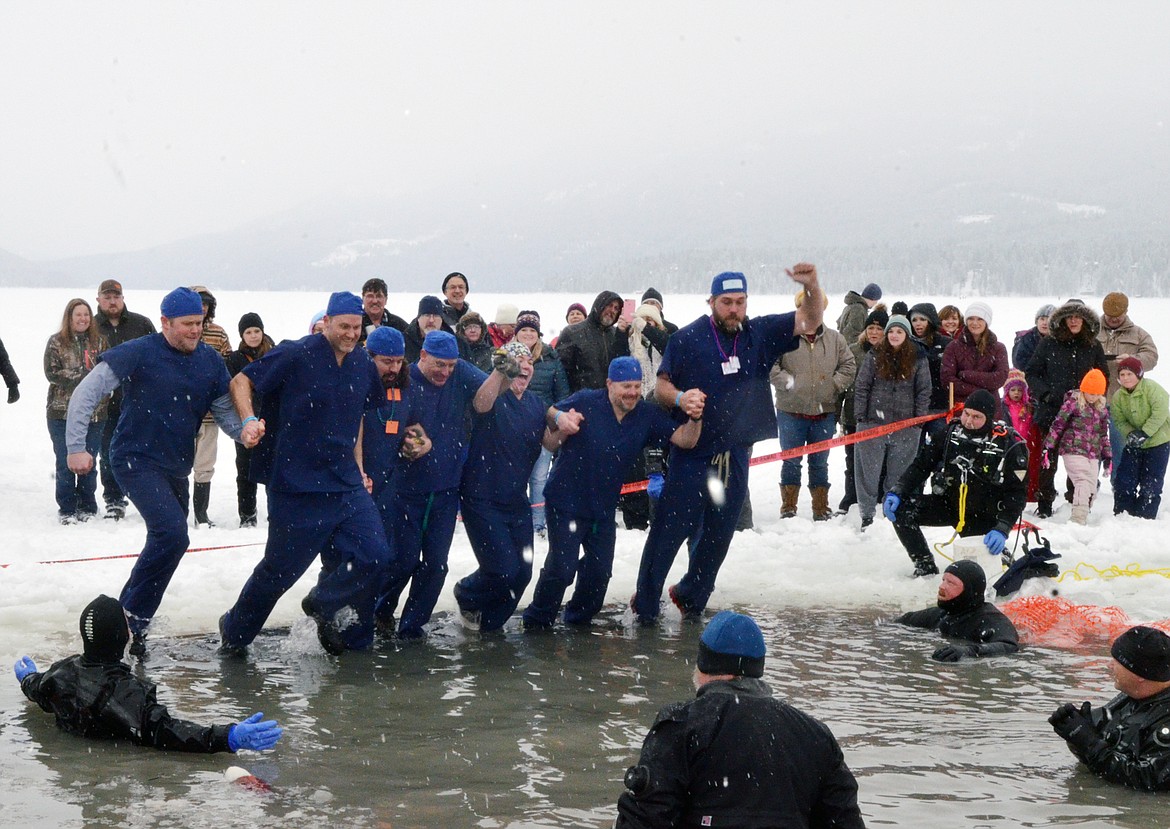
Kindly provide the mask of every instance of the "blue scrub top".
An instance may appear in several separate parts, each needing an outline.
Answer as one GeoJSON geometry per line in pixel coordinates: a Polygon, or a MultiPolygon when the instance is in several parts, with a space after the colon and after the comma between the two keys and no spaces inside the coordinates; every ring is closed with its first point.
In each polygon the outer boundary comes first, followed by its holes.
{"type": "Polygon", "coordinates": [[[491,411],[474,415],[470,448],[462,479],[461,491],[464,496],[508,505],[527,504],[527,488],[532,469],[539,454],[546,421],[547,407],[535,393],[527,392],[519,399],[508,388],[497,399],[491,411]]]}
{"type": "Polygon", "coordinates": [[[613,520],[622,485],[630,468],[646,446],[664,446],[678,427],[661,407],[643,400],[619,422],[614,413],[605,388],[579,391],[554,406],[559,411],[576,410],[584,416],[580,431],[566,439],[554,461],[544,492],[546,503],[565,513],[592,520],[613,520]]]}
{"type": "Polygon", "coordinates": [[[261,358],[241,370],[253,383],[265,417],[266,434],[253,454],[252,477],[277,492],[348,492],[364,486],[353,452],[364,410],[379,406],[385,394],[374,363],[363,348],[354,348],[338,366],[332,347],[323,334],[312,334],[295,341],[283,341],[261,358]]]}
{"type": "Polygon", "coordinates": [[[409,386],[405,389],[388,389],[383,391],[379,406],[366,412],[364,417],[363,448],[363,464],[365,472],[373,481],[373,495],[376,500],[384,488],[393,484],[401,468],[408,463],[399,454],[406,428],[420,421],[415,408],[416,397],[409,386]]]}
{"type": "Polygon", "coordinates": [[[230,378],[222,356],[201,341],[190,354],[172,348],[160,332],[130,341],[102,353],[98,359],[110,367],[119,380],[122,393],[121,413],[111,441],[111,461],[116,466],[140,464],[177,476],[188,476],[193,464],[195,437],[213,401],[227,394],[230,378]]]}
{"type": "Polygon", "coordinates": [[[419,415],[419,420],[432,442],[432,450],[420,459],[402,468],[398,481],[398,491],[419,494],[458,489],[468,449],[467,411],[478,389],[487,378],[487,374],[460,358],[452,374],[443,386],[436,386],[430,383],[415,364],[410,365],[410,381],[412,393],[417,395],[416,410],[419,415]]]}
{"type": "MultiPolygon", "coordinates": [[[[693,450],[675,448],[671,451],[700,454],[716,454],[737,447],[776,437],[776,418],[768,377],[770,370],[780,355],[796,348],[800,339],[794,335],[795,312],[762,316],[746,320],[740,334],[729,336],[717,328],[710,316],[702,317],[676,332],[669,340],[658,374],[666,377],[682,392],[696,387],[707,394],[701,436],[693,450]],[[724,375],[722,365],[733,353],[739,360],[739,371],[724,375]]],[[[675,420],[685,421],[685,415],[675,409],[675,420]]]]}

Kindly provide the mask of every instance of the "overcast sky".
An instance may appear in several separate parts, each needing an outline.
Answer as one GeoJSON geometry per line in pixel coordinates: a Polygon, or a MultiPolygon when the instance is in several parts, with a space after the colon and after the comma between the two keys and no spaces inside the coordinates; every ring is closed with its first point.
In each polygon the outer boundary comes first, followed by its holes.
{"type": "Polygon", "coordinates": [[[835,152],[865,155],[869,146],[932,143],[978,150],[990,142],[1051,141],[1053,154],[1078,141],[1123,154],[1125,132],[1161,132],[1170,96],[1170,3],[1041,2],[693,3],[584,2],[376,3],[315,2],[73,3],[0,1],[0,248],[31,259],[144,248],[195,234],[221,230],[313,200],[524,176],[576,183],[602,171],[634,169],[671,156],[710,166],[733,165],[742,147],[798,156],[832,170],[835,152]]]}

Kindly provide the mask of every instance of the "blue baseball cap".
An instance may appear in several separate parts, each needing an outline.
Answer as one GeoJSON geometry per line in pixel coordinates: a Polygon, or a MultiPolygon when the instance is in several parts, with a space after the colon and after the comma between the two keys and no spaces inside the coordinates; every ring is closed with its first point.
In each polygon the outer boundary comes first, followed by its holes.
{"type": "Polygon", "coordinates": [[[745,275],[739,272],[722,272],[713,279],[711,287],[711,296],[717,296],[721,294],[732,293],[747,293],[747,283],[745,275]]]}

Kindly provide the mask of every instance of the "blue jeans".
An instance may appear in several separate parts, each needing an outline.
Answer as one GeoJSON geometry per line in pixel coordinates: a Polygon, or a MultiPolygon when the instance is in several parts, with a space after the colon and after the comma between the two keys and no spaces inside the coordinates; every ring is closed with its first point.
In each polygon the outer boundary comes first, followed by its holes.
{"type": "MultiPolygon", "coordinates": [[[[98,511],[95,497],[98,475],[96,468],[84,475],[76,475],[68,468],[67,461],[68,451],[66,447],[66,420],[47,419],[47,424],[55,455],[55,495],[60,518],[78,514],[95,515],[98,511]]],[[[105,422],[90,422],[86,436],[86,451],[93,456],[97,455],[105,422]]]]}
{"type": "MultiPolygon", "coordinates": [[[[833,438],[836,426],[836,417],[832,412],[815,419],[777,411],[777,421],[779,441],[783,450],[793,449],[833,438]]],[[[808,455],[808,487],[828,487],[828,450],[808,455]]],[[[802,458],[799,457],[782,461],[780,485],[789,485],[800,486],[802,458]]]]}
{"type": "Polygon", "coordinates": [[[540,504],[532,507],[532,523],[534,532],[545,529],[546,523],[544,502],[544,489],[548,478],[553,457],[553,453],[542,447],[529,478],[528,486],[529,492],[529,503],[533,505],[540,504]]]}

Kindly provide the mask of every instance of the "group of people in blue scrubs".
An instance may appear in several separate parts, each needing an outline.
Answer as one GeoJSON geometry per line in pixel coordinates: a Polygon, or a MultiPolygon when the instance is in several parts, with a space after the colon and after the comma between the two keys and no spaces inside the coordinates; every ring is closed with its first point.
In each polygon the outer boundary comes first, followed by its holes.
{"type": "MultiPolygon", "coordinates": [[[[616,506],[627,468],[646,447],[670,445],[669,470],[642,557],[632,609],[642,624],[656,621],[667,574],[684,540],[691,546],[687,573],[668,595],[685,615],[697,615],[707,605],[746,493],[750,445],[775,434],[767,372],[778,357],[819,326],[822,301],[803,302],[795,313],[747,318],[747,277],[728,271],[713,278],[710,311],[672,336],[659,370],[654,401],[642,399],[642,368],[634,357],[612,360],[604,389],[582,390],[548,408],[528,391],[533,355],[516,340],[495,351],[490,374],[461,359],[454,335],[440,330],[426,334],[417,363],[406,365],[403,334],[388,325],[371,331],[362,349],[362,299],[345,291],[331,295],[321,332],[281,343],[229,380],[220,357],[198,339],[203,302],[186,287],[170,292],[161,304],[162,332],[110,349],[73,395],[66,428],[71,470],[93,465],[80,436],[93,406],[116,387],[123,388],[123,408],[111,449],[115,474],[147,523],[147,540],[121,596],[134,638],[132,653],[144,654],[146,631],[187,544],[187,482],[193,459],[195,430],[208,410],[227,434],[253,451],[251,477],[267,486],[269,529],[264,556],[219,624],[223,653],[242,654],[264,625],[276,603],[320,556],[321,572],[301,607],[316,620],[320,642],[331,654],[370,646],[377,630],[406,639],[422,637],[446,581],[448,552],[460,515],[479,567],[454,586],[462,622],[475,630],[496,631],[512,616],[532,577],[533,529],[525,485],[541,448],[558,453],[546,486],[549,550],[522,624],[537,629],[554,626],[568,587],[578,584],[562,615],[565,624],[587,625],[601,608],[613,567],[616,506]]],[[[801,263],[788,272],[810,297],[820,299],[815,267],[801,263]]]]}

